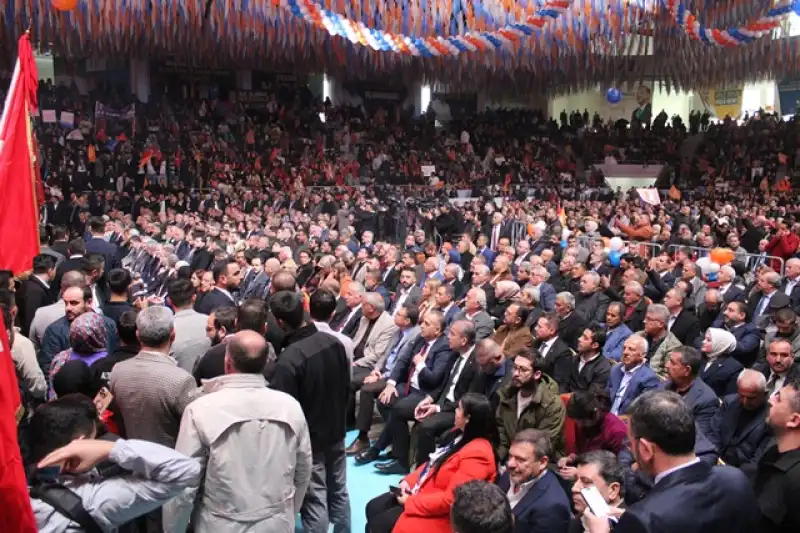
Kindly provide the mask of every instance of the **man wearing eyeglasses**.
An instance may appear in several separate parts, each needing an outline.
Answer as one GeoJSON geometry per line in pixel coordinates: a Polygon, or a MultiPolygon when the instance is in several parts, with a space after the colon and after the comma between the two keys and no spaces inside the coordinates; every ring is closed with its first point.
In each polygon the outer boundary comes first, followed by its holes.
{"type": "Polygon", "coordinates": [[[215,283],[215,287],[201,299],[199,299],[195,305],[194,309],[199,313],[210,315],[213,310],[222,307],[236,307],[236,302],[232,292],[237,290],[241,284],[243,275],[241,267],[236,261],[231,259],[226,261],[221,262],[215,266],[213,272],[215,283]]]}
{"type": "Polygon", "coordinates": [[[498,430],[501,444],[497,447],[497,455],[501,462],[506,460],[510,445],[517,433],[526,429],[536,429],[544,431],[550,438],[557,453],[563,453],[562,430],[566,412],[560,397],[558,384],[549,376],[542,373],[540,357],[531,352],[518,355],[514,358],[511,383],[498,391],[499,403],[497,411],[498,430]]]}

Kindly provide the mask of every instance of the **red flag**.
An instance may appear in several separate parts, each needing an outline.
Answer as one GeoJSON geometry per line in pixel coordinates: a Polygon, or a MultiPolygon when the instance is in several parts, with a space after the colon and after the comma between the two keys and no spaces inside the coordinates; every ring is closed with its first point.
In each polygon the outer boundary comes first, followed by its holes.
{"type": "Polygon", "coordinates": [[[4,501],[0,508],[0,523],[4,523],[3,530],[25,533],[35,533],[37,529],[29,498],[26,480],[17,439],[17,416],[20,412],[21,404],[15,368],[11,356],[11,350],[6,327],[0,313],[0,500],[4,501]]]}
{"type": "Polygon", "coordinates": [[[39,217],[36,195],[36,164],[30,115],[37,105],[37,72],[28,35],[23,35],[19,41],[19,53],[0,123],[0,269],[8,269],[20,274],[31,269],[33,257],[39,253],[38,221],[39,217]]]}

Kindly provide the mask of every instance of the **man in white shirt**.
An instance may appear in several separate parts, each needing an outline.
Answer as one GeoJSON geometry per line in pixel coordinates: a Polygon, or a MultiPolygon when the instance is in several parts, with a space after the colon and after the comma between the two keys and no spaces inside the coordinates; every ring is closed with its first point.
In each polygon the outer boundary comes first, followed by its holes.
{"type": "Polygon", "coordinates": [[[661,385],[661,381],[658,377],[645,362],[645,355],[649,349],[645,337],[635,335],[628,338],[623,345],[622,364],[611,368],[607,389],[612,404],[611,412],[617,415],[624,414],[632,402],[640,395],[649,390],[658,389],[661,385]]]}
{"type": "Polygon", "coordinates": [[[399,283],[392,307],[391,313],[393,317],[397,314],[398,310],[408,305],[414,306],[418,306],[421,298],[421,290],[416,284],[416,274],[412,268],[404,267],[400,273],[399,279],[399,283]]]}

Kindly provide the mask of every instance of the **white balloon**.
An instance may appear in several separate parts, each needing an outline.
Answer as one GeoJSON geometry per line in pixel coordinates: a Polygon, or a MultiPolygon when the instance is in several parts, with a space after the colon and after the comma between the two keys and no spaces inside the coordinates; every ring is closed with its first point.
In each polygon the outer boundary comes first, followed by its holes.
{"type": "Polygon", "coordinates": [[[561,235],[562,240],[567,240],[572,232],[567,228],[563,228],[562,231],[562,237],[561,235]]]}
{"type": "Polygon", "coordinates": [[[614,237],[610,239],[609,243],[609,247],[611,251],[619,251],[623,249],[624,244],[623,240],[619,237],[614,237]]]}
{"type": "Polygon", "coordinates": [[[543,231],[547,228],[547,224],[545,221],[541,220],[540,220],[535,223],[535,228],[536,226],[539,230],[543,231]]]}
{"type": "Polygon", "coordinates": [[[610,252],[610,248],[606,247],[605,247],[603,251],[604,255],[607,256],[608,256],[610,252]]]}
{"type": "Polygon", "coordinates": [[[707,257],[702,257],[697,260],[695,264],[699,267],[704,275],[709,272],[709,268],[711,264],[711,258],[706,256],[707,257]]]}
{"type": "Polygon", "coordinates": [[[719,264],[713,262],[709,265],[708,269],[708,273],[718,273],[720,269],[721,268],[719,264]]]}

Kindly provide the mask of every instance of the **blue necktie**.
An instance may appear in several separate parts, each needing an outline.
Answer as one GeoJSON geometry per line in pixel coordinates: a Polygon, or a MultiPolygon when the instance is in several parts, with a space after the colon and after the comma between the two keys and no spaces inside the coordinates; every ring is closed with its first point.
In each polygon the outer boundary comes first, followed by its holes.
{"type": "Polygon", "coordinates": [[[391,372],[395,363],[398,354],[405,342],[405,334],[401,332],[397,342],[387,358],[386,362],[384,366],[384,373],[391,372]]]}

